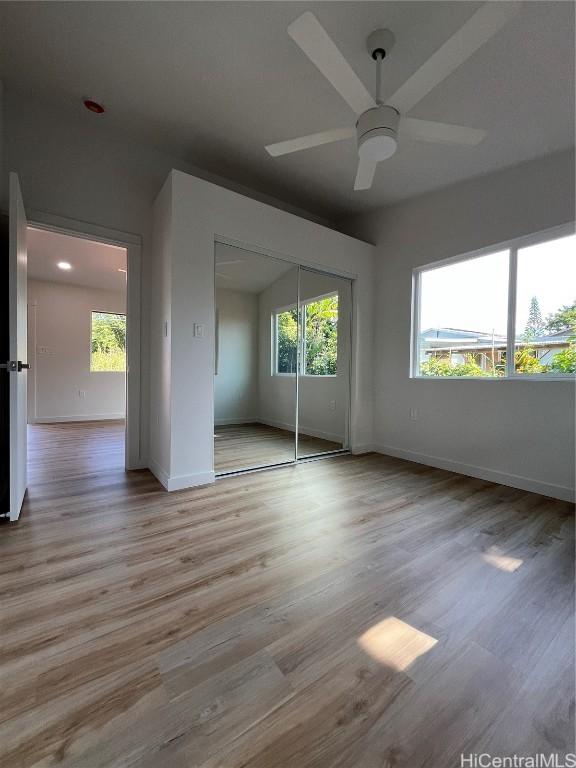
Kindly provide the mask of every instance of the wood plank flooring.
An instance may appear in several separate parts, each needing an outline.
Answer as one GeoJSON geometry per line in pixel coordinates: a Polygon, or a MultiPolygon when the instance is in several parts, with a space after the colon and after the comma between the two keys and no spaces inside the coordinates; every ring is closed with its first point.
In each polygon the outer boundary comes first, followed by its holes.
{"type": "Polygon", "coordinates": [[[460,753],[488,752],[497,755],[574,752],[574,528],[572,506],[536,495],[383,456],[346,456],[221,480],[212,486],[167,495],[148,471],[122,472],[120,424],[86,427],[37,427],[31,430],[31,488],[19,523],[0,525],[1,658],[0,765],[12,768],[423,768],[460,767],[460,753]]]}
{"type": "MultiPolygon", "coordinates": [[[[223,473],[294,461],[295,436],[293,432],[258,423],[220,426],[215,427],[214,454],[215,473],[223,473]]],[[[339,450],[343,447],[342,444],[300,433],[298,443],[298,458],[339,450]]]]}

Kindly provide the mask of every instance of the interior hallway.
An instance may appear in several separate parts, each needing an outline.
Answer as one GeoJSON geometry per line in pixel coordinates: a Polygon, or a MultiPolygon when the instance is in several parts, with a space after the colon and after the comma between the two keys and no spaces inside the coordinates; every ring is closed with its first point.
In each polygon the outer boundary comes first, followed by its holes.
{"type": "Polygon", "coordinates": [[[40,485],[67,478],[114,472],[124,474],[125,460],[125,420],[107,420],[105,421],[67,422],[28,425],[28,468],[29,486],[32,491],[38,491],[40,485]]]}
{"type": "Polygon", "coordinates": [[[567,503],[380,455],[348,456],[221,480],[216,485],[167,494],[147,470],[123,473],[113,444],[121,426],[93,426],[89,451],[81,430],[68,426],[33,429],[30,493],[18,524],[2,526],[0,568],[3,611],[0,764],[25,768],[53,765],[88,768],[209,768],[370,768],[387,764],[434,768],[460,764],[460,751],[502,754],[570,751],[574,637],[574,548],[572,508],[567,503]]]}

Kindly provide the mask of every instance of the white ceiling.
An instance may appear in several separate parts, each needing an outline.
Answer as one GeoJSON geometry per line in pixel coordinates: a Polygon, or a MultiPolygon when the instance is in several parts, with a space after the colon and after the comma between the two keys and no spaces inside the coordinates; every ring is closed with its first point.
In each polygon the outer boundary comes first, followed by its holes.
{"type": "Polygon", "coordinates": [[[86,286],[103,290],[121,292],[126,290],[126,273],[117,271],[126,268],[126,249],[54,232],[28,228],[27,235],[28,257],[28,277],[32,279],[86,286]],[[72,269],[65,271],[56,267],[59,261],[71,263],[72,269]]]}
{"type": "Polygon", "coordinates": [[[276,281],[290,269],[294,270],[294,285],[295,297],[297,290],[297,267],[287,262],[258,254],[244,249],[219,243],[215,243],[215,280],[217,288],[253,293],[259,293],[276,281]]]}
{"type": "Polygon", "coordinates": [[[107,115],[85,117],[170,151],[190,163],[314,212],[340,214],[373,208],[574,145],[574,3],[547,1],[524,2],[518,16],[415,107],[412,116],[488,129],[488,138],[475,149],[418,143],[404,137],[396,155],[379,168],[372,191],[352,192],[357,157],[354,141],[342,142],[279,158],[269,158],[263,147],[267,143],[354,123],[353,112],[286,34],[287,25],[306,9],[314,12],[367,86],[373,89],[374,66],[365,49],[365,38],[376,27],[392,28],[398,42],[384,66],[383,94],[392,93],[481,5],[477,2],[152,2],[0,3],[0,22],[4,35],[0,56],[0,72],[6,87],[49,102],[60,110],[81,110],[80,97],[88,95],[102,100],[108,108],[107,115]]]}

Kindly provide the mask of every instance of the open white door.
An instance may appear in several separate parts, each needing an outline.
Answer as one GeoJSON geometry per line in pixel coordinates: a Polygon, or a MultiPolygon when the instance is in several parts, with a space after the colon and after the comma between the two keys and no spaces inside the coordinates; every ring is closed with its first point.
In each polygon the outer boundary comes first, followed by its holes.
{"type": "Polygon", "coordinates": [[[19,517],[27,485],[27,295],[27,251],[26,242],[27,224],[18,177],[15,173],[11,173],[9,192],[9,349],[10,360],[2,362],[7,371],[0,374],[10,376],[9,394],[10,418],[10,507],[9,512],[10,520],[15,521],[19,517]]]}

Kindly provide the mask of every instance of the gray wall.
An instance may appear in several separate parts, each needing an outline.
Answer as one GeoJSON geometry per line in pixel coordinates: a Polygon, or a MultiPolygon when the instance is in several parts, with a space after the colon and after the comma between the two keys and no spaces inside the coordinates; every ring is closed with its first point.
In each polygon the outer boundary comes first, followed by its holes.
{"type": "Polygon", "coordinates": [[[421,380],[409,378],[412,268],[520,236],[574,221],[574,154],[560,153],[477,179],[348,222],[348,226],[377,244],[375,376],[374,387],[375,444],[381,451],[567,498],[574,487],[575,385],[568,381],[421,380]],[[411,408],[418,409],[418,421],[410,420],[411,408]]]}
{"type": "Polygon", "coordinates": [[[236,424],[257,421],[259,413],[258,382],[258,294],[219,288],[216,291],[216,307],[218,314],[218,371],[214,378],[214,410],[215,424],[236,424]]]}
{"type": "Polygon", "coordinates": [[[91,322],[91,311],[96,310],[125,313],[125,294],[54,282],[29,280],[28,285],[28,303],[29,311],[28,356],[31,366],[28,376],[28,422],[79,421],[116,418],[125,418],[125,372],[90,372],[91,322]]]}

